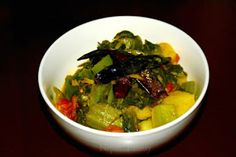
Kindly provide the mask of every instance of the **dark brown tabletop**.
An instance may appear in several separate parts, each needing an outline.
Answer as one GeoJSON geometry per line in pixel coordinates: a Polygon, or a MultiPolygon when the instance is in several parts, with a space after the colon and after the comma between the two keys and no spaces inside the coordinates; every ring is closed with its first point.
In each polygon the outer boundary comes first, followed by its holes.
{"type": "Polygon", "coordinates": [[[208,60],[210,69],[210,82],[208,90],[199,113],[187,131],[169,145],[160,150],[151,152],[149,156],[172,157],[231,157],[236,156],[236,79],[235,75],[236,51],[236,0],[146,0],[94,1],[87,0],[83,2],[78,0],[56,1],[20,1],[10,0],[6,2],[0,2],[0,51],[1,55],[0,68],[1,91],[0,116],[0,156],[19,156],[50,157],[97,156],[100,155],[75,142],[65,135],[55,123],[47,112],[45,103],[39,92],[37,76],[38,72],[39,64],[46,50],[56,39],[69,30],[83,23],[99,18],[118,15],[133,15],[149,17],[161,20],[176,26],[190,35],[202,48],[208,60]]]}

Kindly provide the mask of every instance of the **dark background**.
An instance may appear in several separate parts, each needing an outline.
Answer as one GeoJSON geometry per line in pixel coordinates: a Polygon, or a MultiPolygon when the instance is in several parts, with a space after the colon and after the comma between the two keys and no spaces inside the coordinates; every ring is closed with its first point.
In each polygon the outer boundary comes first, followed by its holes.
{"type": "Polygon", "coordinates": [[[182,157],[231,157],[236,156],[236,124],[235,81],[236,39],[236,0],[145,0],[93,1],[89,0],[81,1],[77,0],[55,1],[26,1],[22,0],[16,1],[10,0],[0,2],[0,50],[1,54],[0,69],[0,85],[1,89],[0,118],[0,156],[38,156],[43,157],[54,156],[87,156],[97,156],[98,154],[76,143],[64,134],[55,124],[46,109],[46,105],[41,96],[38,88],[37,75],[39,64],[47,48],[60,36],[71,29],[83,23],[99,18],[118,15],[133,15],[150,17],[164,21],[174,25],[183,30],[196,40],[204,51],[209,63],[210,69],[210,84],[200,112],[186,132],[169,145],[160,150],[150,153],[150,156],[171,157],[175,156],[182,157]]]}

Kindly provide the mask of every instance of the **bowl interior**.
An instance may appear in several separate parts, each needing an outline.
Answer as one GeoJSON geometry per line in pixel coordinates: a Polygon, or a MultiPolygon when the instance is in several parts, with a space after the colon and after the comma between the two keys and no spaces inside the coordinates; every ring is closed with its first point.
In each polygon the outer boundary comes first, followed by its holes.
{"type": "Polygon", "coordinates": [[[119,32],[123,30],[128,30],[141,37],[143,40],[146,39],[154,43],[165,42],[170,43],[180,56],[180,63],[188,74],[189,80],[193,80],[197,81],[199,97],[196,103],[192,108],[193,111],[200,102],[204,95],[208,84],[209,74],[207,61],[201,49],[193,39],[181,30],[164,22],[144,17],[119,16],[117,17],[112,17],[95,20],[81,25],[69,31],[56,40],[49,49],[48,49],[41,62],[39,70],[39,82],[40,90],[45,100],[51,109],[58,114],[58,112],[50,101],[49,99],[50,95],[51,87],[56,86],[60,88],[63,84],[65,76],[71,73],[73,73],[76,68],[81,62],[77,62],[77,58],[90,51],[96,49],[97,43],[105,40],[110,40],[119,32]]]}

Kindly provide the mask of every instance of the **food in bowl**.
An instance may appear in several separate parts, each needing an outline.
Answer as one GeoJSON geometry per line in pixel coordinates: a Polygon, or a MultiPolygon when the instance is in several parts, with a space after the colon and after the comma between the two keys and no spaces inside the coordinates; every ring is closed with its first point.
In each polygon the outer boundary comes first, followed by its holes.
{"type": "Polygon", "coordinates": [[[188,34],[174,26],[162,21],[145,17],[129,16],[118,16],[114,17],[108,17],[91,21],[80,25],[67,32],[57,39],[47,50],[40,63],[38,74],[38,80],[40,92],[45,101],[51,115],[68,136],[72,137],[76,141],[99,151],[111,153],[124,153],[126,154],[142,152],[149,152],[152,150],[156,150],[170,142],[181,134],[185,128],[187,128],[198,114],[201,103],[206,93],[209,81],[209,69],[207,60],[200,46],[188,34]],[[93,129],[80,124],[75,121],[71,120],[61,113],[50,100],[51,98],[53,86],[62,88],[66,75],[74,75],[74,69],[83,62],[87,62],[84,60],[76,61],[77,58],[97,48],[96,42],[106,39],[112,40],[115,34],[122,30],[129,30],[142,37],[151,41],[159,43],[163,41],[170,43],[179,55],[180,59],[178,63],[182,65],[188,74],[188,80],[194,80],[197,84],[197,97],[194,104],[182,115],[176,119],[161,126],[149,130],[124,133],[101,131],[97,129],[93,129]]]}
{"type": "Polygon", "coordinates": [[[112,41],[104,40],[98,44],[97,49],[87,53],[76,60],[80,61],[84,61],[78,68],[74,74],[66,76],[64,84],[62,88],[54,87],[54,93],[52,101],[56,108],[68,118],[85,126],[100,130],[112,132],[133,132],[149,130],[163,125],[174,120],[184,114],[195,102],[196,96],[196,81],[188,80],[187,73],[179,63],[180,57],[169,43],[153,43],[147,40],[143,41],[139,35],[134,35],[131,31],[123,30],[115,35],[112,41]]]}

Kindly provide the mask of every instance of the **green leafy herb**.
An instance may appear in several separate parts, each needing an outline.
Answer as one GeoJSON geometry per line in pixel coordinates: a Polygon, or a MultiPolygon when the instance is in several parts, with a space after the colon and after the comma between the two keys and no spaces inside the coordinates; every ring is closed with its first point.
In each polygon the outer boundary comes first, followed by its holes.
{"type": "Polygon", "coordinates": [[[154,44],[147,40],[145,40],[145,42],[143,46],[143,50],[144,54],[151,55],[161,55],[162,53],[162,51],[159,45],[158,44],[154,44]]]}
{"type": "Polygon", "coordinates": [[[65,89],[64,94],[65,92],[65,96],[69,101],[73,95],[78,95],[78,91],[79,91],[78,87],[72,85],[72,83],[73,77],[70,75],[68,75],[65,80],[64,89],[65,89]]]}
{"type": "Polygon", "coordinates": [[[130,111],[126,111],[126,112],[122,114],[123,120],[123,128],[125,132],[133,132],[138,131],[138,122],[137,117],[135,113],[135,112],[130,111]]]}

